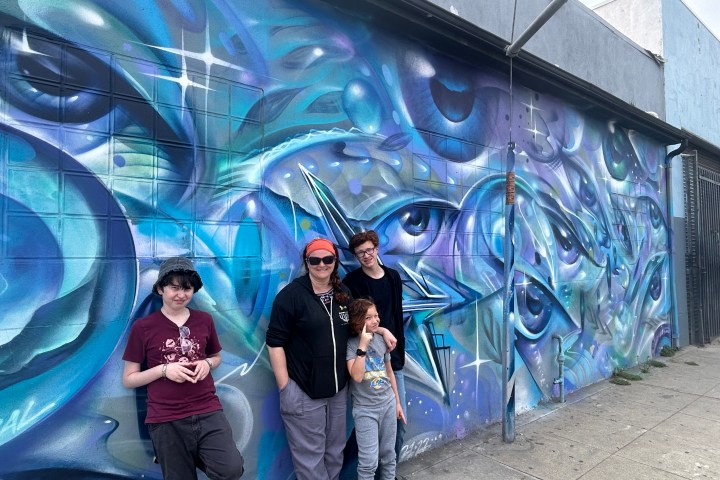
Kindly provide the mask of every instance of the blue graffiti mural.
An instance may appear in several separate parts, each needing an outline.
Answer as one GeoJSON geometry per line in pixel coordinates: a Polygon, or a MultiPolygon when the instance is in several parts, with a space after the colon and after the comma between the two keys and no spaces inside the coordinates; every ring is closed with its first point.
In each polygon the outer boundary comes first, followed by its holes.
{"type": "Polygon", "coordinates": [[[5,478],[160,478],[144,425],[144,394],[121,387],[121,355],[131,322],[159,306],[150,293],[160,261],[171,254],[192,256],[206,285],[194,298],[196,307],[212,312],[224,347],[223,364],[213,375],[251,478],[292,478],[292,466],[279,414],[276,388],[263,341],[273,295],[300,272],[299,247],[317,235],[329,236],[343,248],[343,270],[359,266],[346,247],[353,232],[373,228],[380,234],[382,261],[403,275],[407,338],[408,431],[402,456],[407,458],[501,418],[504,154],[510,128],[516,143],[515,278],[517,306],[515,370],[519,412],[557,394],[556,334],[564,339],[566,390],[573,391],[658,352],[670,339],[668,230],[663,168],[664,146],[608,119],[590,117],[563,100],[514,84],[512,102],[506,73],[460,62],[367,22],[344,17],[321,2],[278,0],[263,2],[190,1],[16,0],[1,5],[0,102],[0,211],[0,306],[5,313],[0,321],[0,474],[5,478]]]}

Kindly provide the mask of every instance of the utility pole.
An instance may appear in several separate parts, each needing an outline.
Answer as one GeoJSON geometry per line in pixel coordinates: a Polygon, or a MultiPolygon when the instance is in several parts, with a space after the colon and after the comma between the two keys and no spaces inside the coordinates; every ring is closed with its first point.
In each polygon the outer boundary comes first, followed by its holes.
{"type": "MultiPolygon", "coordinates": [[[[515,368],[514,364],[515,352],[515,326],[516,316],[514,246],[515,192],[515,145],[512,139],[512,123],[510,123],[510,136],[506,161],[506,196],[504,213],[505,217],[505,234],[503,254],[504,258],[503,326],[503,348],[502,363],[503,377],[502,392],[503,398],[502,421],[503,440],[507,443],[515,442],[515,368]]],[[[513,57],[517,56],[525,43],[548,21],[567,0],[553,0],[514,42],[506,47],[505,51],[510,60],[510,118],[512,122],[512,65],[513,57]]]]}

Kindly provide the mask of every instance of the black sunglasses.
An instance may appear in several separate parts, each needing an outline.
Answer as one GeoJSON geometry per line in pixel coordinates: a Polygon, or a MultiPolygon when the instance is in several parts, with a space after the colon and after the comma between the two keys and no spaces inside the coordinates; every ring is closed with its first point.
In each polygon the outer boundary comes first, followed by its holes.
{"type": "Polygon", "coordinates": [[[327,255],[329,256],[321,257],[306,257],[307,262],[312,266],[316,266],[320,264],[321,262],[327,265],[333,264],[335,261],[335,256],[333,255],[327,255]]]}

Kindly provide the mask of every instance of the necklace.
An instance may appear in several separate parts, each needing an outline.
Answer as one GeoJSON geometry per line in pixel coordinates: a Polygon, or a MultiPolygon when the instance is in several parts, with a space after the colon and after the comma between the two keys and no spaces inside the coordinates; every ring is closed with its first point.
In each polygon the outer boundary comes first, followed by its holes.
{"type": "Polygon", "coordinates": [[[329,292],[327,292],[319,297],[322,305],[329,317],[332,322],[332,317],[333,299],[332,290],[329,292]],[[329,294],[330,300],[330,306],[329,310],[324,300],[325,296],[329,294]]]}
{"type": "Polygon", "coordinates": [[[325,303],[321,301],[322,304],[324,308],[330,319],[331,321],[332,319],[332,311],[333,303],[333,299],[331,296],[330,302],[330,306],[329,310],[326,304],[325,306],[325,303]]]}

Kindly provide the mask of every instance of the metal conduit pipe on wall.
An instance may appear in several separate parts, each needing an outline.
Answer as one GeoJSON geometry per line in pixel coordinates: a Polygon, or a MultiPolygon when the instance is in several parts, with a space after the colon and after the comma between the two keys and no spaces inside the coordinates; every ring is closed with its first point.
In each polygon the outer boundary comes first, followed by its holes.
{"type": "MultiPolygon", "coordinates": [[[[515,413],[514,326],[516,311],[514,274],[515,274],[514,258],[515,176],[515,158],[514,151],[515,145],[512,140],[512,129],[510,129],[506,165],[505,239],[503,254],[504,267],[503,318],[503,345],[502,368],[503,373],[502,390],[503,403],[502,416],[502,430],[503,440],[507,443],[513,442],[515,438],[515,413]]],[[[518,38],[505,48],[505,53],[510,59],[510,103],[512,107],[513,67],[512,58],[518,55],[523,46],[557,11],[567,0],[553,0],[524,31],[518,38]]]]}
{"type": "Polygon", "coordinates": [[[560,335],[554,334],[552,338],[558,340],[558,354],[557,358],[559,370],[559,376],[555,379],[554,379],[553,383],[559,385],[559,403],[565,403],[564,386],[564,362],[563,343],[563,339],[560,335]]]}
{"type": "Polygon", "coordinates": [[[672,184],[672,159],[676,156],[681,154],[688,147],[688,139],[684,138],[678,148],[670,152],[666,155],[665,162],[666,174],[665,178],[666,186],[666,196],[668,224],[667,235],[669,259],[669,272],[670,274],[669,283],[671,291],[672,307],[672,321],[671,344],[672,348],[678,348],[679,344],[678,339],[679,323],[675,279],[674,254],[674,248],[672,240],[673,230],[672,225],[673,217],[672,184]]]}
{"type": "Polygon", "coordinates": [[[513,57],[517,55],[525,43],[530,40],[535,33],[552,17],[567,0],[553,0],[536,18],[516,40],[506,47],[505,52],[508,57],[513,57]]]}

